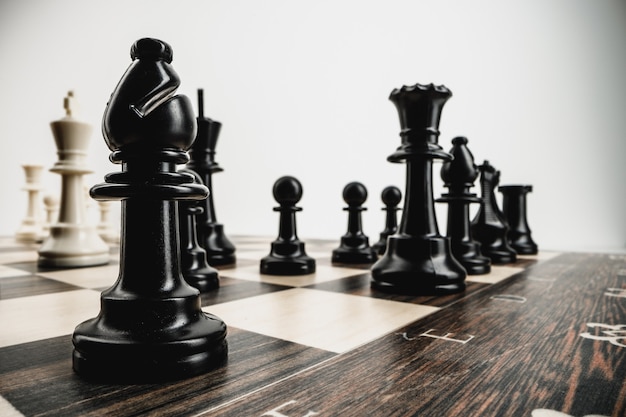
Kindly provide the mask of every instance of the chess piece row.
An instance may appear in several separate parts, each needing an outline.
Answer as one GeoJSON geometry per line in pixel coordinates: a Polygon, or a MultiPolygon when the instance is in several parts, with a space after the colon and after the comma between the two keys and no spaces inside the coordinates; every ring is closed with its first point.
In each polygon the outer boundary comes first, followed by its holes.
{"type": "MultiPolygon", "coordinates": [[[[120,259],[120,271],[115,285],[101,293],[101,310],[99,315],[78,325],[73,334],[73,369],[85,378],[120,381],[154,381],[193,376],[222,364],[227,357],[226,326],[221,319],[201,309],[198,289],[192,287],[183,277],[181,242],[176,238],[181,230],[193,255],[188,258],[208,274],[207,289],[218,284],[213,270],[207,266],[197,241],[225,241],[220,225],[205,228],[206,221],[215,221],[214,207],[209,193],[210,175],[219,170],[212,149],[220,127],[202,116],[195,120],[189,99],[176,93],[180,80],[172,65],[172,48],[158,39],[143,38],[131,46],[131,63],[114,90],[103,117],[103,134],[113,163],[121,164],[123,170],[105,176],[105,182],[92,187],[91,196],[99,201],[120,200],[122,209],[120,259]],[[196,152],[192,151],[192,164],[188,152],[195,140],[204,145],[196,152]],[[177,165],[188,164],[188,169],[178,170],[177,165]],[[197,140],[196,134],[201,132],[205,139],[197,140]]],[[[386,249],[380,258],[362,232],[361,213],[368,193],[361,183],[350,183],[344,189],[344,199],[348,206],[348,231],[333,254],[333,261],[372,262],[372,287],[401,293],[438,294],[463,291],[466,269],[452,256],[450,238],[439,235],[435,215],[432,188],[432,161],[437,158],[450,162],[454,159],[437,144],[439,119],[443,105],[452,94],[446,87],[416,85],[394,90],[390,96],[400,115],[402,145],[387,159],[392,162],[405,162],[407,166],[406,191],[401,223],[389,218],[386,230],[386,249]]],[[[302,185],[294,177],[283,177],[276,182],[273,190],[280,216],[279,236],[272,244],[270,254],[261,260],[261,272],[285,274],[285,264],[301,273],[313,272],[316,264],[306,253],[296,233],[295,213],[301,209],[296,206],[302,195],[302,185]]],[[[444,178],[450,191],[443,199],[458,208],[450,211],[465,213],[465,206],[473,201],[467,182],[474,174],[448,165],[444,178]]],[[[384,192],[389,215],[394,214],[401,197],[399,189],[384,192]]],[[[67,175],[79,175],[79,160],[71,164],[60,164],[67,175]]],[[[222,262],[234,261],[234,254],[221,250],[222,262]]],[[[495,182],[485,179],[482,189],[492,192],[495,182]]],[[[482,200],[486,220],[494,208],[482,200]]],[[[465,235],[467,224],[461,221],[461,235],[465,235]]]]}

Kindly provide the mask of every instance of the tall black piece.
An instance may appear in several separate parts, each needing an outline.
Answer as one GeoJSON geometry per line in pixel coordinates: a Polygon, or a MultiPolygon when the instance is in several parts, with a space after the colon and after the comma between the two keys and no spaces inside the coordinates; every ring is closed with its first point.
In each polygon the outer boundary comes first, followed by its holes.
{"type": "Polygon", "coordinates": [[[536,254],[538,251],[538,247],[531,237],[531,230],[527,221],[527,206],[526,197],[527,193],[532,192],[532,185],[503,185],[497,189],[502,193],[503,197],[502,211],[509,227],[508,236],[508,241],[511,247],[519,254],[536,254]]]}
{"type": "Polygon", "coordinates": [[[490,272],[490,259],[482,255],[479,243],[473,239],[470,228],[469,207],[471,203],[479,203],[480,199],[470,190],[479,174],[478,169],[474,162],[474,158],[467,146],[468,140],[464,137],[457,137],[452,140],[453,145],[450,152],[454,159],[443,163],[441,170],[441,177],[449,191],[436,201],[448,203],[447,222],[447,235],[450,239],[451,247],[453,255],[463,266],[470,275],[486,274],[490,272]]]}
{"type": "Polygon", "coordinates": [[[453,93],[444,86],[424,85],[417,84],[393,90],[389,98],[395,105],[398,111],[401,128],[401,145],[387,160],[391,162],[406,162],[407,167],[406,186],[403,211],[398,232],[388,238],[387,252],[372,267],[372,286],[383,291],[412,294],[440,294],[462,292],[465,288],[466,271],[452,255],[449,239],[439,234],[434,207],[432,176],[432,163],[435,158],[448,160],[452,157],[438,145],[439,123],[443,106],[453,93]]]}
{"type": "MultiPolygon", "coordinates": [[[[183,277],[187,283],[196,288],[203,293],[219,288],[219,271],[208,264],[207,259],[206,251],[199,245],[197,235],[197,216],[202,213],[204,209],[197,200],[184,200],[178,202],[179,226],[181,253],[181,265],[183,277]]],[[[202,184],[202,181],[198,174],[190,170],[178,170],[182,173],[187,173],[194,176],[196,184],[202,184]]]]}
{"type": "Polygon", "coordinates": [[[499,182],[500,174],[487,160],[479,168],[480,172],[481,196],[481,200],[479,209],[471,223],[471,232],[474,238],[481,243],[481,250],[483,254],[491,259],[492,264],[503,264],[515,262],[517,257],[515,250],[508,244],[508,225],[503,215],[498,206],[494,191],[499,182]]]}
{"type": "Polygon", "coordinates": [[[398,226],[396,213],[399,209],[398,206],[402,198],[402,194],[399,188],[394,186],[389,186],[384,188],[381,194],[381,199],[385,206],[383,209],[386,213],[385,218],[385,227],[379,236],[379,241],[372,245],[379,255],[384,254],[387,246],[387,237],[397,232],[398,226]]]}
{"type": "Polygon", "coordinates": [[[260,272],[264,274],[277,275],[301,275],[315,272],[316,264],[315,259],[307,255],[305,249],[305,244],[298,239],[296,228],[296,221],[295,212],[303,210],[296,206],[302,196],[302,185],[295,177],[285,176],[278,179],[273,186],[273,196],[280,206],[273,209],[280,213],[278,238],[271,245],[271,253],[260,261],[260,272]]]}
{"type": "Polygon", "coordinates": [[[369,245],[369,238],[363,233],[361,212],[367,209],[362,206],[367,198],[367,189],[362,183],[356,182],[351,182],[344,187],[343,194],[343,199],[349,206],[343,209],[348,211],[348,226],[346,234],[341,237],[340,246],[332,251],[332,262],[343,264],[369,264],[375,262],[377,258],[377,252],[369,245]]]}
{"type": "Polygon", "coordinates": [[[186,163],[188,159],[186,151],[193,142],[196,128],[191,104],[187,97],[174,94],[181,81],[171,65],[172,51],[169,45],[156,39],[145,38],[137,41],[131,48],[132,62],[112,94],[103,116],[103,134],[111,152],[110,161],[122,164],[122,171],[106,175],[105,182],[91,188],[91,196],[97,200],[122,200],[122,238],[120,252],[120,270],[117,282],[101,294],[101,310],[99,315],[78,325],[73,334],[73,369],[84,378],[116,382],[152,382],[186,377],[202,373],[224,362],[227,355],[226,326],[222,320],[201,310],[199,292],[184,281],[181,273],[176,200],[199,200],[207,197],[206,186],[194,184],[193,176],[176,172],[176,165],[186,163]]]}
{"type": "Polygon", "coordinates": [[[186,167],[199,174],[203,182],[210,190],[210,195],[203,202],[203,212],[199,214],[197,224],[199,244],[206,250],[208,263],[215,266],[232,264],[236,262],[235,247],[225,234],[223,225],[218,223],[213,199],[214,191],[212,184],[212,175],[223,170],[214,159],[216,146],[221,126],[220,122],[204,117],[203,112],[204,103],[202,89],[198,89],[198,102],[197,135],[190,151],[190,160],[186,167]]]}

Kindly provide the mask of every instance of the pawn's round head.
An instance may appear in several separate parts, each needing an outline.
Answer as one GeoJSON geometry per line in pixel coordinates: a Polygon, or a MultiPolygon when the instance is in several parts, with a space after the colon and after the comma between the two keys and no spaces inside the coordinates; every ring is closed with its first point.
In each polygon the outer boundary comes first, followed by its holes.
{"type": "Polygon", "coordinates": [[[387,206],[395,207],[401,202],[402,194],[399,188],[394,186],[389,186],[384,188],[381,194],[381,198],[384,204],[387,206]]]}
{"type": "Polygon", "coordinates": [[[161,60],[171,64],[173,57],[173,52],[170,45],[160,40],[152,38],[143,38],[138,40],[132,45],[130,53],[132,60],[139,59],[144,59],[156,61],[161,60]]]}
{"type": "Polygon", "coordinates": [[[346,203],[350,206],[360,206],[366,201],[367,197],[367,189],[362,183],[358,182],[351,182],[344,187],[343,194],[343,198],[346,203]]]}
{"type": "Polygon", "coordinates": [[[301,183],[295,178],[291,176],[283,176],[276,181],[273,188],[273,196],[278,203],[282,205],[295,205],[301,198],[303,193],[301,183]]]}

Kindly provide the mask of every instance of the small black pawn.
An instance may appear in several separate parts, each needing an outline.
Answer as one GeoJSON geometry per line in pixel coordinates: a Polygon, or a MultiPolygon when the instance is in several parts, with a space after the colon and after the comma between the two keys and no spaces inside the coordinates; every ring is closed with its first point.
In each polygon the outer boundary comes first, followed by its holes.
{"type": "Polygon", "coordinates": [[[401,144],[394,153],[387,158],[389,162],[406,162],[406,189],[400,226],[396,234],[389,236],[385,253],[371,268],[372,281],[371,286],[378,290],[401,294],[436,295],[462,292],[466,287],[465,280],[467,273],[460,263],[452,255],[449,238],[439,235],[433,197],[432,166],[434,159],[451,159],[451,155],[444,151],[438,143],[440,117],[444,104],[452,95],[451,91],[444,86],[416,84],[393,90],[389,97],[397,109],[401,128],[401,144]]]}
{"type": "Polygon", "coordinates": [[[280,206],[273,209],[280,213],[279,233],[277,238],[271,245],[271,253],[260,261],[260,270],[262,274],[277,275],[301,275],[315,273],[316,261],[305,253],[305,244],[298,239],[296,229],[296,223],[295,212],[303,210],[299,207],[295,207],[302,197],[302,185],[296,178],[289,176],[283,176],[276,181],[273,188],[273,196],[280,206]]]}
{"type": "Polygon", "coordinates": [[[120,269],[117,281],[112,287],[102,292],[99,315],[78,325],[73,334],[73,370],[84,378],[114,383],[155,382],[184,378],[206,372],[225,363],[227,356],[226,325],[220,318],[201,310],[199,291],[186,283],[181,272],[178,215],[178,200],[201,200],[207,197],[208,189],[203,185],[195,184],[192,175],[176,172],[176,166],[188,162],[187,150],[194,140],[196,127],[191,103],[187,97],[175,94],[181,81],[171,65],[172,51],[169,45],[156,39],[145,38],[137,41],[131,49],[132,62],[115,89],[105,110],[102,129],[106,144],[112,152],[109,159],[122,165],[122,171],[105,175],[105,183],[96,185],[89,191],[95,200],[122,200],[122,241],[120,247],[120,269]]]}
{"type": "MultiPolygon", "coordinates": [[[[196,218],[204,210],[197,201],[179,201],[179,225],[181,248],[181,267],[183,276],[186,282],[197,289],[202,293],[210,291],[219,288],[219,275],[218,270],[208,265],[206,251],[198,244],[196,218]]],[[[188,173],[194,176],[196,184],[202,184],[202,181],[196,173],[190,170],[181,170],[178,172],[183,172],[188,173]]]]}
{"type": "Polygon", "coordinates": [[[343,194],[343,199],[349,206],[343,209],[348,211],[348,226],[347,233],[341,237],[341,242],[339,247],[332,251],[332,263],[355,264],[368,264],[376,261],[377,257],[376,251],[370,246],[368,237],[363,233],[361,212],[367,209],[362,206],[367,198],[367,190],[365,186],[358,182],[351,182],[344,187],[343,194]]]}
{"type": "Polygon", "coordinates": [[[379,241],[372,245],[372,246],[380,256],[386,251],[388,236],[392,235],[397,232],[398,226],[396,213],[399,209],[398,206],[402,198],[402,194],[399,188],[394,186],[388,186],[381,192],[381,199],[385,205],[383,209],[386,213],[385,229],[379,234],[379,241]]]}
{"type": "Polygon", "coordinates": [[[508,233],[509,227],[503,215],[498,206],[494,191],[499,182],[500,174],[488,161],[485,161],[479,168],[480,172],[481,196],[480,207],[471,223],[471,232],[474,239],[481,243],[481,250],[483,254],[491,259],[492,264],[501,264],[512,263],[516,261],[517,255],[514,249],[508,244],[508,233]]]}
{"type": "Polygon", "coordinates": [[[508,239],[510,246],[519,254],[538,254],[538,247],[531,237],[531,231],[527,221],[527,208],[526,197],[527,193],[532,192],[532,185],[505,185],[498,188],[503,196],[503,200],[502,211],[509,226],[508,239]]]}
{"type": "Polygon", "coordinates": [[[202,180],[203,184],[209,188],[210,194],[203,202],[203,212],[199,214],[197,225],[199,244],[206,250],[208,263],[217,267],[236,263],[235,247],[225,234],[223,224],[218,222],[214,201],[214,189],[212,185],[212,174],[224,171],[215,160],[215,150],[221,126],[221,122],[204,117],[203,110],[203,90],[198,88],[198,102],[197,135],[190,151],[190,160],[186,167],[197,173],[202,180]]]}
{"type": "Polygon", "coordinates": [[[451,248],[454,256],[463,266],[469,275],[487,274],[491,270],[489,258],[482,255],[479,243],[472,238],[470,227],[469,208],[470,203],[479,203],[480,199],[470,190],[479,174],[478,168],[474,163],[474,159],[470,151],[466,146],[468,142],[465,137],[457,137],[452,140],[453,147],[449,150],[454,159],[443,163],[441,170],[441,177],[449,191],[436,201],[448,203],[447,224],[447,235],[450,239],[451,248]]]}

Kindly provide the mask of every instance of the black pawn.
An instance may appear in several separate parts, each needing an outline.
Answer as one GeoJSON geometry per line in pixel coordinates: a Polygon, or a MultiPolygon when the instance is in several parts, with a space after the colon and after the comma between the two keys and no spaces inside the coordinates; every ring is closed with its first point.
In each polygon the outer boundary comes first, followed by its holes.
{"type": "Polygon", "coordinates": [[[480,172],[481,196],[480,207],[471,223],[471,232],[474,238],[481,243],[481,250],[483,254],[491,259],[492,264],[503,264],[515,262],[517,258],[515,250],[508,244],[508,226],[506,220],[503,215],[498,206],[494,191],[499,182],[500,174],[488,161],[485,161],[479,168],[480,172]]]}
{"type": "Polygon", "coordinates": [[[120,271],[116,283],[101,294],[101,309],[99,315],[78,325],[73,334],[73,370],[85,378],[115,383],[154,382],[183,378],[203,373],[224,363],[227,356],[226,325],[217,317],[201,310],[199,291],[185,282],[181,273],[177,201],[205,199],[209,190],[203,185],[194,184],[193,176],[176,172],[176,166],[188,162],[187,150],[193,142],[196,128],[191,104],[187,97],[174,94],[181,81],[171,65],[172,51],[167,43],[154,39],[145,38],[137,41],[131,49],[132,62],[111,96],[103,117],[103,134],[111,152],[110,161],[122,164],[122,171],[106,175],[105,183],[96,185],[91,189],[91,196],[97,200],[122,200],[122,240],[120,248],[120,271]]]}
{"type": "Polygon", "coordinates": [[[355,264],[368,264],[377,260],[377,252],[370,246],[368,237],[363,233],[361,212],[367,209],[362,206],[367,198],[367,190],[365,186],[358,182],[351,182],[344,187],[343,194],[343,199],[349,206],[343,209],[348,211],[348,226],[347,233],[341,237],[340,246],[332,251],[332,263],[355,264]]]}
{"type": "Polygon", "coordinates": [[[480,199],[470,190],[479,174],[478,168],[474,163],[474,159],[467,146],[468,140],[464,137],[457,137],[452,140],[453,147],[449,150],[454,159],[443,163],[441,170],[441,177],[449,191],[436,201],[448,203],[447,222],[447,235],[450,239],[451,248],[454,256],[463,266],[470,275],[486,274],[490,272],[490,259],[482,255],[480,249],[480,244],[472,238],[470,227],[469,208],[470,203],[479,203],[480,199]]]}
{"type": "Polygon", "coordinates": [[[397,233],[389,237],[385,254],[371,267],[372,287],[379,290],[402,294],[435,295],[462,292],[465,288],[466,271],[452,254],[449,239],[439,234],[434,206],[432,175],[433,158],[448,160],[452,157],[438,145],[439,125],[442,108],[453,93],[444,86],[425,85],[418,84],[393,90],[389,98],[395,105],[400,119],[402,144],[388,159],[391,162],[406,162],[406,191],[404,195],[404,206],[400,225],[397,233]]]}
{"type": "Polygon", "coordinates": [[[381,199],[386,206],[382,209],[386,212],[385,221],[385,227],[379,236],[379,241],[372,245],[376,252],[380,255],[384,254],[387,246],[387,237],[397,232],[398,228],[396,212],[399,210],[398,205],[402,199],[402,194],[399,188],[394,186],[388,186],[381,192],[381,199]]]}
{"type": "Polygon", "coordinates": [[[289,176],[285,176],[278,179],[273,186],[273,196],[280,206],[273,209],[280,213],[278,238],[271,245],[271,253],[260,261],[260,270],[261,274],[278,275],[301,275],[315,272],[316,261],[305,253],[305,244],[297,238],[295,212],[303,210],[299,207],[295,207],[302,197],[302,186],[296,178],[289,176]]]}
{"type": "Polygon", "coordinates": [[[508,185],[497,188],[502,193],[503,197],[502,211],[509,226],[508,237],[509,245],[519,254],[536,254],[538,251],[538,247],[531,237],[531,231],[527,221],[527,208],[526,197],[527,193],[532,192],[532,185],[508,185]]]}
{"type": "Polygon", "coordinates": [[[224,171],[215,160],[215,150],[221,126],[220,122],[204,117],[203,112],[203,90],[198,88],[198,102],[197,135],[190,151],[190,160],[186,167],[196,172],[202,180],[203,184],[209,188],[210,192],[208,198],[203,201],[203,212],[199,214],[197,225],[199,243],[206,250],[208,263],[215,266],[232,264],[236,263],[235,247],[224,233],[224,226],[217,221],[212,182],[212,174],[224,171]]]}
{"type": "MultiPolygon", "coordinates": [[[[218,270],[208,265],[206,251],[198,244],[196,218],[204,210],[197,201],[179,201],[179,225],[181,248],[181,265],[183,276],[187,283],[196,288],[203,293],[219,288],[219,275],[218,270]]],[[[196,173],[190,170],[181,170],[178,172],[183,172],[188,173],[194,176],[196,184],[202,184],[202,181],[196,173]]]]}

